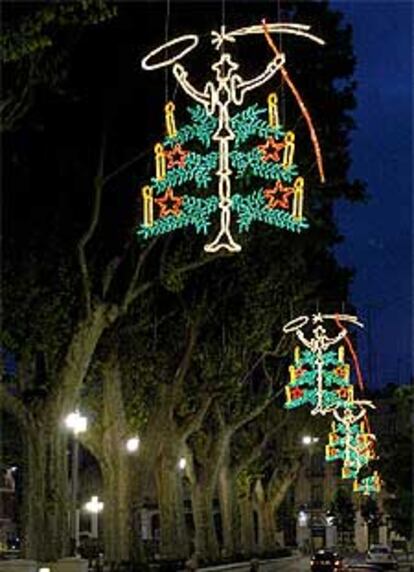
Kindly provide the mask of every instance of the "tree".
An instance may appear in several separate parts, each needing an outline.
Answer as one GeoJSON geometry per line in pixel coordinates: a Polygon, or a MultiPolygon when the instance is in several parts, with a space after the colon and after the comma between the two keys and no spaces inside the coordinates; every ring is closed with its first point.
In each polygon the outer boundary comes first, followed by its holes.
{"type": "Polygon", "coordinates": [[[346,545],[347,541],[346,542],[347,535],[353,533],[355,521],[355,510],[350,491],[339,487],[331,504],[330,510],[334,517],[334,521],[338,534],[338,540],[341,545],[346,545]]]}
{"type": "Polygon", "coordinates": [[[380,456],[380,467],[381,475],[384,479],[386,490],[388,494],[384,501],[384,507],[390,518],[392,529],[401,535],[408,539],[412,538],[413,530],[413,525],[411,516],[413,503],[413,489],[412,484],[413,474],[412,469],[413,447],[413,439],[411,423],[412,407],[414,394],[412,386],[403,386],[399,388],[394,388],[389,398],[394,409],[394,414],[397,420],[398,442],[398,447],[395,446],[395,440],[381,440],[379,452],[380,456]],[[398,465],[398,471],[394,470],[398,465]]]}
{"type": "MultiPolygon", "coordinates": [[[[331,117],[321,140],[332,153],[330,163],[337,165],[331,184],[323,192],[310,176],[312,224],[307,240],[294,236],[287,242],[273,229],[252,228],[239,259],[198,258],[202,241],[188,242],[180,235],[151,243],[145,250],[132,234],[136,218],[135,196],[137,183],[146,176],[145,169],[136,167],[138,129],[131,128],[131,117],[138,117],[142,131],[138,145],[140,152],[146,146],[147,106],[137,110],[136,97],[140,92],[140,77],[132,75],[137,29],[148,44],[158,30],[143,26],[139,5],[119,5],[119,17],[102,30],[85,33],[71,60],[74,69],[70,79],[79,99],[57,102],[49,92],[33,106],[46,129],[37,133],[29,121],[9,121],[15,132],[5,138],[6,230],[4,286],[4,342],[15,352],[19,365],[16,387],[1,383],[1,405],[18,419],[25,442],[28,467],[26,555],[46,560],[62,555],[66,549],[66,508],[67,504],[66,437],[59,429],[62,418],[80,401],[85,380],[93,386],[97,381],[87,376],[102,339],[133,310],[135,319],[146,313],[146,300],[154,294],[154,306],[162,305],[166,290],[173,291],[186,300],[191,290],[188,278],[190,271],[196,283],[208,279],[209,299],[220,298],[223,289],[231,294],[223,305],[214,307],[216,321],[207,346],[216,356],[199,389],[197,383],[204,364],[208,365],[208,352],[199,351],[186,376],[175,375],[181,364],[165,351],[170,383],[155,380],[153,415],[147,418],[148,435],[155,435],[157,405],[165,420],[163,452],[158,459],[160,469],[167,460],[167,439],[182,442],[183,423],[195,421],[216,387],[217,350],[222,331],[219,312],[233,309],[230,346],[237,372],[232,371],[229,355],[221,407],[225,404],[224,426],[236,427],[254,411],[253,401],[243,410],[240,397],[263,396],[264,378],[252,382],[252,393],[235,392],[236,401],[231,404],[233,382],[243,378],[258,358],[274,347],[274,329],[279,330],[291,307],[301,307],[334,292],[340,301],[346,298],[348,273],[338,269],[330,250],[338,238],[332,218],[332,200],[344,194],[357,195],[357,188],[346,181],[348,154],[346,135],[350,123],[346,112],[353,104],[351,94],[338,93],[332,86],[335,77],[347,78],[352,71],[348,32],[339,33],[341,46],[339,54],[332,52],[326,71],[318,70],[324,110],[331,117]],[[179,399],[184,395],[185,408],[192,400],[196,403],[188,415],[179,411],[179,399]],[[243,302],[244,312],[240,344],[237,308],[243,302]],[[119,77],[115,88],[107,89],[108,77],[119,77]],[[249,327],[254,322],[263,322],[263,329],[249,327]],[[203,272],[204,265],[209,264],[210,274],[203,272]],[[233,405],[237,423],[231,418],[233,405]]],[[[335,33],[340,27],[339,18],[333,17],[325,5],[314,4],[314,14],[335,33]]],[[[302,68],[301,84],[314,86],[311,77],[320,64],[315,62],[302,68]]],[[[115,446],[122,432],[108,431],[106,455],[116,457],[115,446]]],[[[212,409],[204,424],[209,433],[224,415],[221,409],[212,409]]],[[[114,399],[120,408],[116,384],[108,381],[105,400],[114,399]]],[[[23,68],[14,74],[23,86],[27,76],[23,68]]],[[[305,151],[305,170],[311,167],[311,154],[305,151]]],[[[300,5],[294,9],[310,14],[313,10],[300,5]]],[[[179,356],[185,357],[185,344],[181,344],[179,356]]],[[[302,49],[297,55],[309,64],[302,49]]],[[[189,342],[182,329],[179,340],[189,342]]],[[[308,92],[309,101],[321,95],[308,92]]],[[[105,379],[117,379],[116,370],[105,379]]]]}

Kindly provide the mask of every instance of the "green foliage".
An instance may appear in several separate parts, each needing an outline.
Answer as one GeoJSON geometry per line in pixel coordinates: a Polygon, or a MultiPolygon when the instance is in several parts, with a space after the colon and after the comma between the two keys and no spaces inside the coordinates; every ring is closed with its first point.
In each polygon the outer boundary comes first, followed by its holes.
{"type": "Polygon", "coordinates": [[[353,532],[355,521],[355,509],[350,491],[343,488],[339,488],[336,493],[330,507],[330,511],[334,517],[334,523],[337,528],[339,540],[339,544],[342,544],[345,536],[347,532],[353,532]]]}
{"type": "Polygon", "coordinates": [[[15,27],[5,27],[0,36],[0,59],[3,63],[14,62],[50,47],[54,44],[54,36],[56,28],[76,27],[94,24],[113,18],[118,13],[115,5],[111,5],[104,0],[78,0],[70,3],[50,3],[26,17],[22,18],[15,27]]]}
{"type": "Polygon", "coordinates": [[[388,439],[382,438],[379,443],[380,467],[381,476],[384,480],[389,496],[385,499],[384,504],[386,511],[389,515],[392,528],[399,534],[408,539],[412,537],[413,531],[412,510],[414,501],[413,494],[413,446],[412,415],[414,399],[414,390],[412,385],[392,388],[388,400],[393,409],[396,421],[397,441],[393,435],[388,439]]]}
{"type": "Polygon", "coordinates": [[[262,191],[253,191],[250,195],[244,196],[235,193],[232,198],[232,204],[233,210],[239,214],[237,222],[238,222],[240,232],[246,231],[250,228],[252,223],[256,221],[263,222],[267,224],[295,232],[299,232],[309,226],[305,219],[295,219],[290,212],[280,209],[270,209],[268,206],[262,191]]]}
{"type": "Polygon", "coordinates": [[[238,113],[234,114],[230,121],[231,128],[234,132],[236,136],[234,144],[235,148],[239,147],[250,139],[255,136],[261,139],[265,139],[272,136],[277,139],[282,139],[285,133],[281,127],[274,128],[270,127],[268,121],[263,119],[263,116],[267,116],[268,112],[266,108],[259,108],[257,103],[251,106],[250,106],[238,113]]]}
{"type": "Polygon", "coordinates": [[[213,177],[213,171],[217,169],[218,153],[212,152],[207,155],[202,155],[191,151],[186,158],[184,167],[176,167],[168,170],[164,179],[160,180],[153,178],[151,180],[151,185],[157,195],[164,193],[170,187],[175,188],[189,182],[194,182],[197,189],[206,189],[211,182],[213,177]]]}
{"type": "Polygon", "coordinates": [[[181,212],[178,216],[174,215],[168,215],[157,219],[152,226],[140,225],[140,229],[136,232],[139,236],[143,236],[145,239],[188,226],[193,225],[197,233],[207,234],[210,224],[210,215],[218,210],[218,197],[211,196],[204,199],[183,195],[183,208],[181,212]]]}
{"type": "Polygon", "coordinates": [[[261,150],[254,148],[246,152],[238,151],[234,151],[230,152],[230,159],[231,165],[235,170],[237,178],[241,178],[250,173],[255,176],[272,181],[280,181],[288,183],[292,183],[294,178],[299,174],[297,166],[293,164],[289,168],[284,168],[281,163],[277,163],[269,161],[263,161],[261,150]]]}
{"type": "Polygon", "coordinates": [[[190,141],[199,141],[206,149],[210,148],[213,134],[217,126],[218,122],[216,117],[208,115],[203,106],[199,105],[186,108],[191,117],[192,123],[181,126],[176,135],[172,137],[166,137],[163,142],[164,147],[169,148],[173,147],[176,143],[183,145],[190,141]]]}

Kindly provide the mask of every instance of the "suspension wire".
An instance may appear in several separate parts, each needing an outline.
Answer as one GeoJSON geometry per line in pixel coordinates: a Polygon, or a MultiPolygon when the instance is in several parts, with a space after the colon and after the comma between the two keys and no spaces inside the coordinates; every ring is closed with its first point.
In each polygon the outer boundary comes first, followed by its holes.
{"type": "MultiPolygon", "coordinates": [[[[285,83],[282,76],[281,87],[281,105],[282,125],[286,128],[286,106],[285,87],[285,83]]],[[[281,0],[277,0],[277,20],[280,24],[282,18],[281,15],[281,0]]],[[[283,54],[283,33],[279,31],[279,42],[280,50],[283,54]]]]}
{"type": "MultiPolygon", "coordinates": [[[[165,42],[166,44],[169,40],[169,35],[170,13],[170,0],[166,0],[166,4],[165,27],[165,42]]],[[[168,102],[169,98],[169,77],[168,66],[166,66],[165,69],[164,73],[165,83],[165,104],[168,102]]]]}
{"type": "MultiPolygon", "coordinates": [[[[225,0],[222,0],[221,3],[221,25],[224,29],[225,26],[226,16],[226,11],[225,0]]],[[[224,44],[225,42],[223,41],[221,45],[221,50],[220,48],[221,55],[222,55],[225,49],[224,44]]]]}

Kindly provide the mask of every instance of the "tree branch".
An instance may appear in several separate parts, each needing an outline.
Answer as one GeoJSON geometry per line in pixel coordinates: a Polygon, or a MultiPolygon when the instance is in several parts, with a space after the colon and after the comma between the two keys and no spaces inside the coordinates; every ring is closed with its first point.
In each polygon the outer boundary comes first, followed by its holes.
{"type": "Polygon", "coordinates": [[[146,259],[156,244],[158,239],[156,237],[141,253],[139,257],[129,284],[124,296],[122,303],[121,301],[120,310],[121,314],[125,314],[132,303],[138,296],[146,291],[152,286],[153,282],[149,281],[138,287],[141,271],[146,259]]]}
{"type": "Polygon", "coordinates": [[[186,440],[193,433],[200,430],[202,423],[207,412],[213,400],[213,396],[208,396],[205,400],[202,406],[192,418],[184,422],[181,428],[182,439],[186,440]]]}
{"type": "Polygon", "coordinates": [[[259,443],[246,455],[241,460],[234,468],[235,474],[238,475],[257,459],[258,459],[263,452],[273,436],[279,432],[287,423],[288,417],[285,415],[283,419],[269,432],[268,430],[264,436],[260,443],[259,443]]]}
{"type": "Polygon", "coordinates": [[[272,394],[272,388],[270,385],[267,397],[249,413],[244,416],[240,419],[231,425],[232,431],[234,433],[247,424],[259,416],[270,404],[277,396],[272,394]]]}
{"type": "Polygon", "coordinates": [[[86,312],[89,317],[91,310],[91,284],[85,249],[88,243],[92,238],[98,223],[100,214],[103,183],[103,174],[104,156],[106,144],[106,137],[103,133],[99,156],[97,172],[94,182],[94,197],[90,220],[88,227],[80,238],[77,245],[79,264],[80,265],[86,312]]]}

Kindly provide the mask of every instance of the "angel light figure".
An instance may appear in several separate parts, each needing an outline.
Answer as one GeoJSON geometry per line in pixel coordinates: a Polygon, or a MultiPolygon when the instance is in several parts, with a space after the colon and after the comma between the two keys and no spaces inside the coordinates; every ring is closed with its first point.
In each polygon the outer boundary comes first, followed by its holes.
{"type": "Polygon", "coordinates": [[[284,132],[279,120],[276,93],[268,95],[268,109],[258,109],[257,104],[231,116],[230,107],[242,107],[247,94],[270,80],[280,70],[284,73],[285,54],[276,51],[272,59],[259,74],[252,78],[244,79],[238,72],[239,66],[226,49],[226,44],[235,42],[237,38],[249,34],[259,34],[275,32],[292,34],[305,37],[320,44],[325,42],[308,32],[309,26],[288,23],[252,26],[227,32],[223,25],[220,32],[212,31],[212,43],[221,55],[211,67],[215,78],[207,81],[201,90],[191,81],[188,71],[178,60],[198,46],[198,35],[190,34],[179,37],[153,50],[142,61],[142,67],[147,70],[170,66],[179,86],[198,106],[189,110],[194,123],[177,130],[174,112],[175,104],[170,101],[165,106],[167,138],[155,146],[156,176],[142,190],[144,205],[144,221],[137,233],[145,239],[189,225],[195,226],[197,232],[207,233],[211,214],[216,210],[220,210],[220,228],[215,238],[203,247],[208,253],[224,249],[235,253],[242,248],[233,237],[231,227],[231,213],[234,209],[238,214],[239,230],[248,230],[252,222],[256,220],[298,232],[308,226],[302,215],[304,181],[293,162],[294,154],[294,132],[284,132]],[[232,174],[240,178],[247,173],[260,178],[272,180],[274,186],[257,190],[246,197],[232,194],[232,174]],[[213,174],[217,177],[217,197],[196,197],[176,194],[177,187],[193,180],[198,190],[208,188],[213,174]],[[159,54],[182,43],[184,47],[178,54],[164,61],[157,61],[159,54]],[[192,140],[204,146],[202,155],[183,147],[192,140]],[[159,218],[154,220],[154,202],[160,209],[159,218]],[[247,141],[251,148],[247,151],[242,148],[247,141]],[[258,138],[264,139],[261,146],[256,143],[258,138]],[[267,122],[262,119],[263,113],[268,115],[267,122]],[[215,151],[209,151],[212,143],[215,147],[215,151]]]}
{"type": "Polygon", "coordinates": [[[301,316],[287,323],[282,330],[286,333],[295,332],[296,336],[305,348],[302,356],[299,346],[295,350],[294,364],[290,366],[290,381],[286,388],[287,408],[292,408],[308,403],[313,404],[312,415],[331,413],[339,407],[353,402],[353,387],[350,381],[350,366],[345,361],[345,348],[341,344],[335,352],[329,349],[337,345],[348,336],[348,330],[342,325],[342,321],[347,321],[363,327],[355,316],[343,315],[336,314],[332,315],[317,313],[312,316],[313,327],[311,331],[312,337],[307,337],[303,330],[310,320],[309,316],[301,316]],[[325,320],[341,320],[341,329],[334,337],[329,336],[323,324],[325,320]]]}

